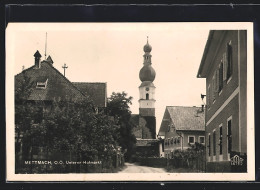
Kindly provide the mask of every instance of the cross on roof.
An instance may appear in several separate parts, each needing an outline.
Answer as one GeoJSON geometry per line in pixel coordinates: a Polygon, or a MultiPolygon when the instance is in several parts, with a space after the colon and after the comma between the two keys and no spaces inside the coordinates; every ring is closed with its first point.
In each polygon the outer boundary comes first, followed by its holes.
{"type": "Polygon", "coordinates": [[[62,67],[64,70],[64,77],[65,75],[65,71],[68,67],[65,62],[64,65],[62,67]]]}

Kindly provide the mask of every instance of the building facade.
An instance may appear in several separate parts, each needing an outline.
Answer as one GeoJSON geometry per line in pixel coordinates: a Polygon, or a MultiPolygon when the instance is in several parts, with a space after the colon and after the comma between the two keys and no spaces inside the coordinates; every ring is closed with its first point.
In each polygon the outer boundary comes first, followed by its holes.
{"type": "Polygon", "coordinates": [[[173,106],[167,106],[163,117],[158,135],[164,138],[164,145],[162,150],[161,155],[166,158],[173,158],[175,150],[184,150],[190,148],[195,145],[196,142],[200,144],[205,145],[205,140],[204,107],[195,107],[173,106]]]}
{"type": "MultiPolygon", "coordinates": [[[[50,56],[46,59],[41,61],[41,55],[38,50],[34,55],[34,64],[29,68],[24,70],[20,73],[15,76],[15,82],[16,100],[18,95],[25,94],[24,91],[25,85],[29,94],[26,93],[26,97],[23,97],[27,102],[34,105],[40,109],[39,115],[38,119],[33,121],[33,126],[38,126],[42,121],[42,117],[45,111],[51,111],[53,102],[58,101],[67,101],[78,102],[83,100],[88,97],[93,100],[93,112],[105,110],[107,98],[106,83],[72,83],[62,74],[54,67],[54,62],[50,56]],[[97,94],[94,93],[95,90],[97,94]]],[[[43,151],[34,151],[24,148],[23,137],[24,131],[22,131],[22,124],[16,124],[15,142],[16,152],[16,158],[20,160],[27,157],[31,154],[33,158],[39,158],[39,152],[43,151]]],[[[43,147],[38,147],[34,149],[42,148],[43,147]]],[[[18,105],[18,101],[14,102],[18,105]]]]}
{"type": "Polygon", "coordinates": [[[246,92],[247,86],[247,33],[243,30],[235,30],[225,31],[217,30],[215,31],[210,31],[202,59],[197,76],[199,78],[206,78],[206,115],[205,119],[206,127],[206,142],[207,172],[233,172],[238,171],[246,172],[247,138],[247,96],[246,92]]]}

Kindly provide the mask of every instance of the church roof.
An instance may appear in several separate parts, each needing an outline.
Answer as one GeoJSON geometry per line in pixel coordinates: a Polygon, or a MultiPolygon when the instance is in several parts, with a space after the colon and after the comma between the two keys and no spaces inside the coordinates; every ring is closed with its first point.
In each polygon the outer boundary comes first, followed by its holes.
{"type": "Polygon", "coordinates": [[[205,129],[205,117],[201,107],[194,107],[174,106],[167,106],[165,112],[160,128],[159,133],[160,136],[163,133],[168,131],[168,125],[169,125],[171,121],[174,125],[176,130],[189,131],[204,131],[205,129]]]}
{"type": "Polygon", "coordinates": [[[85,95],[80,91],[65,77],[55,68],[54,68],[52,64],[47,61],[42,61],[40,68],[34,65],[31,67],[23,71],[15,76],[15,89],[20,88],[24,79],[24,76],[28,77],[32,83],[31,93],[29,95],[27,99],[37,101],[41,100],[45,101],[62,100],[70,100],[75,101],[84,99],[85,95]]]}
{"type": "Polygon", "coordinates": [[[142,82],[146,81],[150,81],[153,82],[155,78],[156,74],[155,71],[151,65],[144,65],[141,69],[139,73],[139,77],[142,82]]]}
{"type": "Polygon", "coordinates": [[[95,83],[87,82],[73,82],[73,85],[77,87],[81,92],[87,96],[89,96],[93,101],[95,106],[100,107],[106,107],[107,103],[107,84],[105,83],[99,83],[93,82],[95,83]]]}
{"type": "Polygon", "coordinates": [[[145,45],[143,49],[145,53],[146,52],[151,52],[152,48],[152,46],[148,43],[148,39],[147,42],[147,44],[145,45]]]}

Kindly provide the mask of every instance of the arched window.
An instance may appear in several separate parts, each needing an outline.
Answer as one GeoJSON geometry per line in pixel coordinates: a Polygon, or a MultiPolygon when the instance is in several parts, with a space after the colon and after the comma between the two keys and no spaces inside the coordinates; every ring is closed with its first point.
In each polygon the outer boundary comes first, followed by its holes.
{"type": "Polygon", "coordinates": [[[149,95],[150,94],[146,93],[146,100],[149,100],[149,95]]]}

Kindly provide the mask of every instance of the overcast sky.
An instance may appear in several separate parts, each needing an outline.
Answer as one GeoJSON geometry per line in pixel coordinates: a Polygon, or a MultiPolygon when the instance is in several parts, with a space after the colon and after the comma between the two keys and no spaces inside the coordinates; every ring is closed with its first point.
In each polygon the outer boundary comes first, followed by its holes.
{"type": "Polygon", "coordinates": [[[73,82],[107,82],[107,95],[110,96],[112,92],[120,92],[124,91],[134,98],[131,107],[132,113],[138,114],[139,103],[138,105],[139,93],[138,88],[141,83],[139,76],[139,72],[143,65],[143,48],[149,35],[149,43],[152,47],[152,66],[156,72],[156,77],[154,81],[156,88],[155,96],[156,100],[156,108],[157,130],[158,132],[166,106],[201,106],[202,102],[200,94],[205,92],[205,79],[200,79],[196,78],[197,73],[211,26],[210,24],[172,23],[91,23],[82,24],[82,23],[73,24],[12,24],[12,31],[16,31],[13,39],[15,55],[15,65],[14,69],[16,74],[22,71],[22,67],[28,68],[34,64],[34,54],[38,49],[44,60],[46,31],[48,33],[47,42],[47,56],[50,54],[54,62],[54,67],[63,73],[62,65],[65,63],[69,66],[66,72],[66,77],[73,82]]]}

